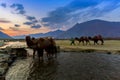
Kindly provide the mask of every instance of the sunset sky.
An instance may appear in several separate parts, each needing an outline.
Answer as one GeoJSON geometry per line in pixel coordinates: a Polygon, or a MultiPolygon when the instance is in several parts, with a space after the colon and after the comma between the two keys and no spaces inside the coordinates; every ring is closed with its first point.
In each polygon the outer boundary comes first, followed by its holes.
{"type": "Polygon", "coordinates": [[[75,24],[77,23],[81,23],[89,20],[98,19],[110,21],[115,21],[120,22],[120,0],[0,0],[0,31],[1,31],[11,36],[22,35],[32,34],[37,33],[45,33],[50,31],[59,30],[66,30],[70,28],[75,24]]]}

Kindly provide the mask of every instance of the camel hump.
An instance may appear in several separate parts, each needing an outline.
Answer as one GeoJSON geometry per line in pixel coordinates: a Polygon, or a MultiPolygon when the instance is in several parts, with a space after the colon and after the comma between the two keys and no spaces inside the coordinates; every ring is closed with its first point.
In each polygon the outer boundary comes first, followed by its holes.
{"type": "Polygon", "coordinates": [[[39,38],[39,40],[43,42],[44,41],[46,40],[43,38],[39,38]]]}
{"type": "Polygon", "coordinates": [[[51,36],[49,39],[52,45],[56,45],[55,41],[51,36]]]}

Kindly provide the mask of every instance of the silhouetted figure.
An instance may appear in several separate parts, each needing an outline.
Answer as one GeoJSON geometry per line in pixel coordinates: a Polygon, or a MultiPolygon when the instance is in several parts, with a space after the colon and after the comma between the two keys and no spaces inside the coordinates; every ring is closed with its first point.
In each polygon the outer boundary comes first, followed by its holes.
{"type": "Polygon", "coordinates": [[[71,41],[70,45],[75,45],[75,41],[74,38],[71,38],[70,41],[71,41]]]}

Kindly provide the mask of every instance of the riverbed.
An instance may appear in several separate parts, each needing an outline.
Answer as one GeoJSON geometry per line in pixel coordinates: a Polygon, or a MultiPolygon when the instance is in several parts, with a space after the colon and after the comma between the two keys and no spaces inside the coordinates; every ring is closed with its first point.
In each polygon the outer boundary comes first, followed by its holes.
{"type": "MultiPolygon", "coordinates": [[[[119,78],[120,72],[120,55],[118,54],[106,54],[106,52],[69,52],[62,52],[61,50],[60,54],[59,52],[57,58],[53,58],[49,60],[46,58],[46,54],[44,54],[44,61],[39,62],[39,61],[36,56],[35,60],[34,58],[33,60],[32,56],[33,51],[30,49],[29,49],[26,48],[26,49],[28,53],[29,54],[27,58],[23,59],[19,58],[11,65],[6,74],[5,77],[6,80],[120,80],[120,76],[119,78]]],[[[19,41],[15,42],[10,42],[6,43],[6,45],[0,48],[7,48],[9,51],[9,48],[13,47],[26,47],[26,45],[24,42],[20,42],[19,41]]]]}
{"type": "MultiPolygon", "coordinates": [[[[107,54],[103,52],[84,53],[80,52],[62,52],[58,53],[58,58],[53,58],[49,60],[44,55],[44,61],[42,62],[38,62],[40,61],[36,58],[34,59],[33,60],[31,56],[27,57],[29,58],[24,59],[20,59],[16,60],[16,62],[12,64],[12,65],[9,69],[6,75],[6,80],[120,80],[120,76],[119,78],[120,72],[120,55],[114,54],[107,54]]],[[[31,52],[30,50],[29,54],[31,52]]]]}

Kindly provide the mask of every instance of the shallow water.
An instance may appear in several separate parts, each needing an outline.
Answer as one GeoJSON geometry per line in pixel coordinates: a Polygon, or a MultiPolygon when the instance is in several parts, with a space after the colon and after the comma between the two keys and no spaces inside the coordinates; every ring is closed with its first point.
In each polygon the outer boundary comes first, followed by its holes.
{"type": "Polygon", "coordinates": [[[45,58],[46,59],[42,62],[39,62],[37,59],[37,57],[34,61],[31,56],[26,59],[20,59],[15,62],[11,67],[6,75],[6,80],[120,80],[120,76],[119,78],[120,72],[120,55],[114,55],[112,54],[110,55],[102,53],[83,53],[65,52],[60,52],[62,53],[58,53],[58,56],[56,60],[55,58],[53,59],[48,60],[45,58]]]}

